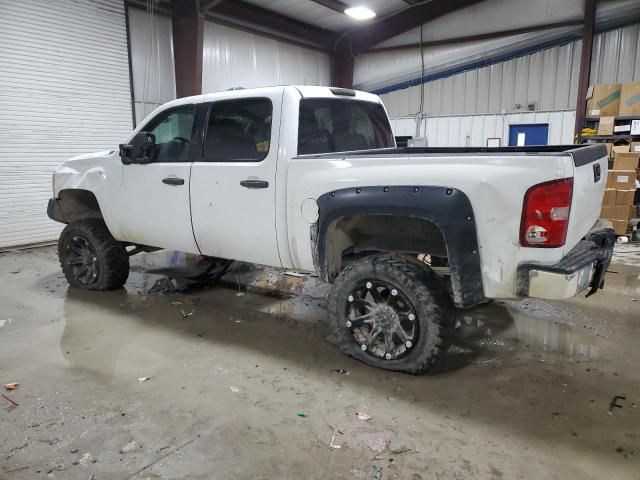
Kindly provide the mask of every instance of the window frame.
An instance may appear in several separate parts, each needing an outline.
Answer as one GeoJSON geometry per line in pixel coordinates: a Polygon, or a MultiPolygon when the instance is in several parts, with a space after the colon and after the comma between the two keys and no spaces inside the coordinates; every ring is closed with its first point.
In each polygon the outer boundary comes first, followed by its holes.
{"type": "Polygon", "coordinates": [[[154,160],[150,161],[149,164],[156,163],[180,163],[180,164],[193,162],[194,151],[194,147],[197,147],[196,143],[197,137],[196,138],[197,130],[197,104],[193,103],[186,103],[178,105],[163,110],[159,112],[148,121],[144,125],[138,132],[147,132],[151,133],[153,129],[159,125],[159,122],[154,124],[161,116],[167,116],[167,117],[177,111],[190,107],[192,108],[192,123],[191,134],[189,140],[190,150],[188,159],[184,161],[176,160],[161,160],[163,161],[154,160]],[[149,125],[155,125],[150,130],[149,125]]]}
{"type": "Polygon", "coordinates": [[[274,133],[273,122],[274,106],[273,101],[270,97],[264,96],[249,96],[237,98],[229,98],[205,102],[203,105],[206,110],[203,121],[202,132],[202,141],[199,162],[214,164],[240,164],[257,165],[262,163],[268,158],[271,151],[271,147],[274,133]],[[269,103],[271,111],[272,122],[269,129],[269,146],[260,160],[244,160],[240,161],[232,160],[207,160],[205,156],[206,145],[210,116],[215,104],[243,101],[248,101],[250,100],[263,100],[269,103]]]}

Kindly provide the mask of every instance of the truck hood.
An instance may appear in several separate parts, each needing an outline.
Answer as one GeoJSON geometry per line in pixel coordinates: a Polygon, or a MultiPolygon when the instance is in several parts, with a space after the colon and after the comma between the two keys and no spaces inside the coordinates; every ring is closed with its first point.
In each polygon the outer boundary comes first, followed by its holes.
{"type": "Polygon", "coordinates": [[[106,157],[114,153],[114,150],[106,150],[102,151],[85,154],[79,155],[68,159],[64,162],[72,162],[106,157]]]}

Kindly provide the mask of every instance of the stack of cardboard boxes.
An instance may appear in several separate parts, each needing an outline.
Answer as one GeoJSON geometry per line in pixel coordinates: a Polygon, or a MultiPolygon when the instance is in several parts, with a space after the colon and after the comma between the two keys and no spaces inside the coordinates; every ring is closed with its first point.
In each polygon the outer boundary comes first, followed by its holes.
{"type": "Polygon", "coordinates": [[[640,161],[640,142],[630,142],[623,140],[611,145],[611,153],[613,160],[613,168],[609,170],[602,204],[601,217],[612,221],[616,234],[625,235],[630,218],[637,216],[633,204],[635,192],[635,183],[640,161]]]}
{"type": "Polygon", "coordinates": [[[598,84],[590,87],[587,96],[586,116],[599,118],[597,135],[605,136],[622,135],[630,138],[606,143],[612,162],[610,162],[605,192],[602,204],[601,217],[611,220],[617,234],[622,235],[626,233],[630,218],[636,217],[636,211],[633,205],[636,183],[636,177],[640,178],[640,142],[633,142],[629,140],[640,133],[640,81],[620,84],[598,84]]]}

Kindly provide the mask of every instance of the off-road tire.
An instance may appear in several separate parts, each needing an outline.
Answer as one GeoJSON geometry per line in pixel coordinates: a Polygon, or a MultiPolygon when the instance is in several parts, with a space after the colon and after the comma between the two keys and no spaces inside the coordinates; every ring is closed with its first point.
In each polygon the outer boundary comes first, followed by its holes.
{"type": "Polygon", "coordinates": [[[329,297],[329,308],[332,336],[338,347],[343,353],[374,367],[413,374],[425,373],[434,367],[448,347],[455,324],[455,315],[451,300],[445,291],[445,287],[435,273],[425,266],[420,265],[408,257],[386,254],[373,254],[351,263],[342,270],[333,284],[329,297]],[[408,354],[400,358],[388,360],[376,357],[362,350],[346,324],[346,305],[351,291],[364,279],[377,279],[392,285],[406,296],[416,313],[419,333],[416,343],[408,354]]]}
{"type": "Polygon", "coordinates": [[[129,257],[123,243],[115,240],[102,219],[87,219],[71,223],[66,226],[61,234],[58,244],[58,253],[61,266],[67,280],[71,286],[86,290],[112,290],[123,287],[129,275],[129,257]],[[95,251],[98,270],[96,278],[88,283],[84,283],[75,277],[73,267],[69,262],[70,257],[69,242],[73,239],[81,236],[92,246],[95,251]]]}

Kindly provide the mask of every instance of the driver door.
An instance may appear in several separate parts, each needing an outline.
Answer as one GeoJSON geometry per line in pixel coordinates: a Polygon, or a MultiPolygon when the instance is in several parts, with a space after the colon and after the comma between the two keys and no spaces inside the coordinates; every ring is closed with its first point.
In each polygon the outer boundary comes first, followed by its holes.
{"type": "Polygon", "coordinates": [[[195,136],[194,120],[195,116],[195,104],[187,104],[161,111],[140,130],[153,133],[155,137],[155,150],[149,163],[124,165],[120,193],[120,231],[119,240],[150,246],[170,249],[193,253],[199,253],[192,230],[189,197],[192,148],[195,136]]]}

